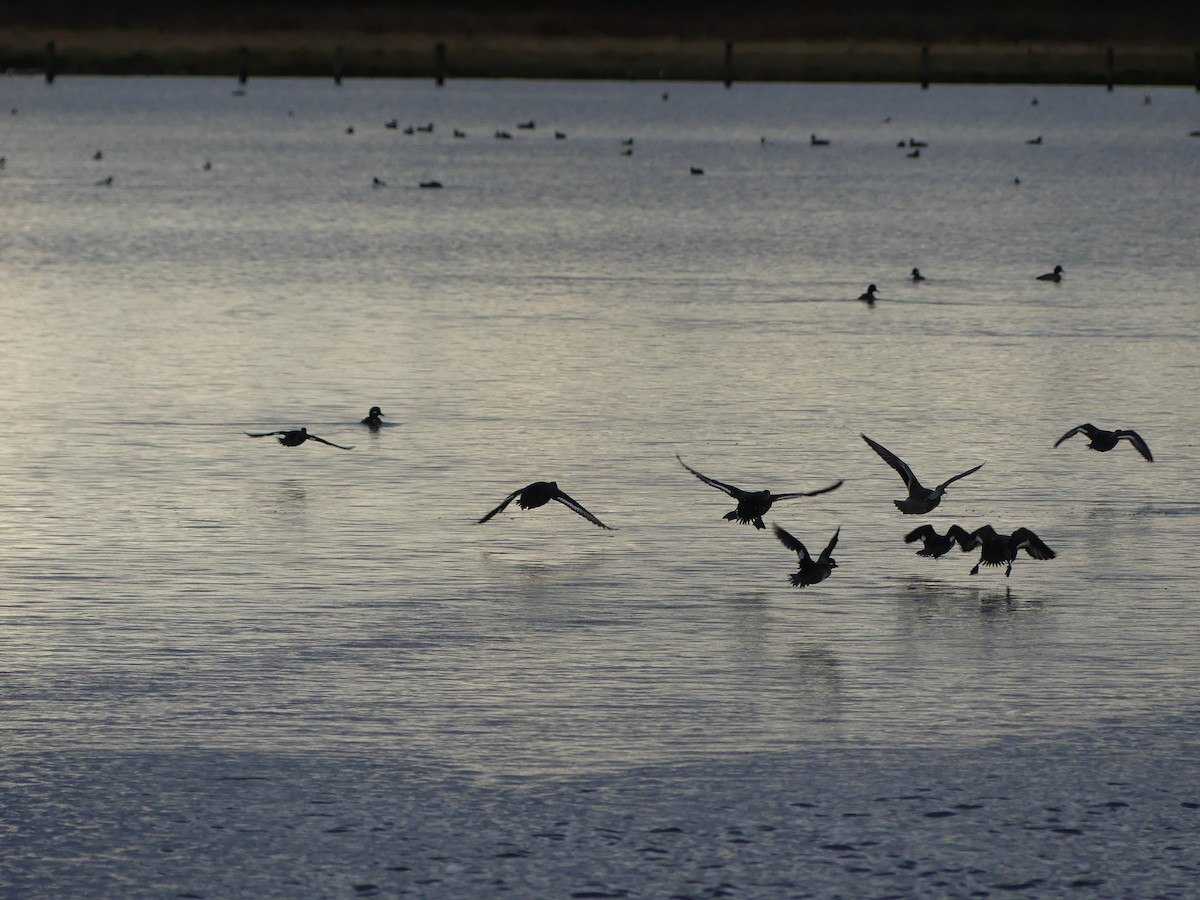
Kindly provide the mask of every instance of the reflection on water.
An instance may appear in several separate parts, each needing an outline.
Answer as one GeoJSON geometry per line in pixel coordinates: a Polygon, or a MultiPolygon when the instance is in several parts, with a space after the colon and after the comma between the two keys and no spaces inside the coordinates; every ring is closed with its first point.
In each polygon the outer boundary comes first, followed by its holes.
{"type": "Polygon", "coordinates": [[[650,85],[529,83],[258,82],[235,102],[215,80],[4,79],[19,116],[6,126],[1,192],[13,226],[1,247],[5,437],[0,443],[5,746],[364,748],[491,773],[561,771],[792,747],[961,745],[1135,718],[1168,721],[1197,702],[1196,545],[1200,529],[1195,297],[1193,92],[1163,90],[1149,108],[1135,92],[1053,87],[1031,109],[1025,88],[798,85],[673,85],[670,105],[650,85]],[[676,454],[751,487],[844,484],[836,493],[781,503],[768,517],[813,546],[842,528],[832,577],[800,591],[787,584],[796,560],[771,534],[721,521],[728,504],[679,467],[676,454]],[[1035,529],[1059,558],[970,576],[973,553],[922,560],[902,536],[922,522],[1035,529]],[[858,435],[900,448],[918,473],[987,461],[927,518],[898,514],[896,479],[858,435]],[[555,478],[616,532],[604,532],[556,504],[475,524],[515,484],[555,478]],[[1157,461],[1051,445],[1079,421],[1122,422],[1147,438],[1157,461]],[[242,432],[303,426],[356,450],[266,448],[242,432]],[[444,127],[416,141],[381,125],[399,110],[444,127]],[[507,141],[460,139],[531,117],[548,127],[507,141]],[[372,175],[396,185],[437,177],[445,191],[372,190],[372,175]],[[913,132],[929,138],[919,161],[896,155],[895,141],[913,132]],[[114,184],[98,191],[91,152],[100,145],[114,184]],[[814,115],[835,140],[816,154],[808,144],[814,115]],[[373,402],[389,412],[378,431],[359,424],[373,402]],[[1034,278],[1061,262],[1067,273],[1058,285],[1034,278]],[[855,300],[869,282],[880,286],[873,309],[855,300]],[[633,133],[639,153],[622,158],[619,139],[633,133]]]}

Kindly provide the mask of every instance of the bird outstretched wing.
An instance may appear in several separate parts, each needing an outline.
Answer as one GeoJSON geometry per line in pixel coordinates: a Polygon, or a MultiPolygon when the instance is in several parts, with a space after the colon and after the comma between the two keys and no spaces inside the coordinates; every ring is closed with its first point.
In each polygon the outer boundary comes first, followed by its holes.
{"type": "Polygon", "coordinates": [[[310,433],[311,434],[307,434],[307,439],[316,441],[339,449],[348,450],[352,450],[353,446],[345,446],[332,442],[310,433]]]}
{"type": "Polygon", "coordinates": [[[1095,437],[1097,430],[1091,423],[1085,423],[1072,429],[1067,432],[1055,442],[1054,447],[1058,446],[1065,441],[1076,434],[1083,433],[1090,439],[1095,437]]]}
{"type": "Polygon", "coordinates": [[[505,509],[525,488],[521,488],[510,493],[500,504],[478,520],[477,524],[481,524],[486,522],[505,509]]]}
{"type": "Polygon", "coordinates": [[[919,482],[909,466],[897,456],[886,448],[871,439],[862,433],[864,441],[890,466],[901,476],[910,491],[914,485],[921,487],[919,482]]]}
{"type": "Polygon", "coordinates": [[[553,499],[554,499],[594,524],[607,530],[615,530],[602,522],[580,504],[560,489],[553,499]]]}
{"type": "Polygon", "coordinates": [[[981,464],[950,478],[938,486],[938,490],[943,490],[951,484],[960,479],[972,474],[980,469],[985,464],[981,464]]]}
{"type": "Polygon", "coordinates": [[[1153,458],[1150,450],[1148,446],[1138,433],[1134,431],[1121,429],[1116,431],[1118,439],[1127,439],[1147,461],[1153,462],[1153,458]]]}
{"type": "Polygon", "coordinates": [[[274,436],[287,434],[289,432],[283,431],[270,431],[272,432],[258,433],[252,433],[246,432],[245,434],[253,438],[258,438],[268,436],[274,436]]]}
{"type": "Polygon", "coordinates": [[[833,491],[839,488],[844,482],[842,479],[833,484],[817,490],[804,492],[797,492],[778,494],[771,494],[771,498],[772,502],[803,497],[810,497],[815,496],[833,491]]]}
{"type": "Polygon", "coordinates": [[[722,491],[731,496],[738,499],[745,495],[745,491],[734,486],[706,476],[687,465],[677,453],[676,457],[682,466],[703,482],[722,491]]]}
{"type": "Polygon", "coordinates": [[[1033,559],[1044,560],[1056,558],[1056,553],[1050,548],[1033,532],[1026,528],[1019,528],[1011,535],[1010,546],[1013,554],[1020,549],[1024,549],[1033,559]]]}
{"type": "MultiPolygon", "coordinates": [[[[802,560],[811,558],[804,544],[797,538],[776,523],[773,528],[775,534],[778,539],[784,546],[798,554],[802,560]]],[[[834,541],[836,544],[836,534],[834,541]]]]}
{"type": "Polygon", "coordinates": [[[823,564],[828,561],[837,544],[840,533],[840,525],[834,535],[821,553],[818,559],[818,564],[823,564]]]}

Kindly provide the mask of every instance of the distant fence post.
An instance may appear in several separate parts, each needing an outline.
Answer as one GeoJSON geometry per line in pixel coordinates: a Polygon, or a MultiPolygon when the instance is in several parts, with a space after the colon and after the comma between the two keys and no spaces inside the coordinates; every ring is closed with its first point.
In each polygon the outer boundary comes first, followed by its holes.
{"type": "Polygon", "coordinates": [[[238,83],[244,85],[248,79],[248,48],[243,46],[238,49],[239,58],[238,67],[238,83]]]}
{"type": "Polygon", "coordinates": [[[340,86],[343,78],[344,64],[344,54],[343,47],[339,45],[334,48],[334,59],[333,63],[334,77],[335,84],[340,86]]]}
{"type": "Polygon", "coordinates": [[[923,45],[921,51],[920,71],[921,87],[923,90],[927,90],[930,82],[930,49],[928,45],[923,45]]]}
{"type": "Polygon", "coordinates": [[[730,88],[733,81],[733,42],[728,40],[725,44],[724,61],[724,87],[730,88]]]}
{"type": "MultiPolygon", "coordinates": [[[[48,41],[46,49],[45,74],[45,80],[47,84],[52,84],[56,76],[57,72],[56,45],[54,41],[48,41]]],[[[1197,58],[1200,59],[1200,54],[1197,58]]]]}
{"type": "Polygon", "coordinates": [[[445,81],[446,61],[446,46],[444,42],[440,42],[435,45],[435,82],[438,87],[443,86],[445,81]]]}
{"type": "Polygon", "coordinates": [[[1115,79],[1114,75],[1115,69],[1115,55],[1114,48],[1108,47],[1106,57],[1106,66],[1107,70],[1106,79],[1106,83],[1107,91],[1112,92],[1114,88],[1115,79]]]}

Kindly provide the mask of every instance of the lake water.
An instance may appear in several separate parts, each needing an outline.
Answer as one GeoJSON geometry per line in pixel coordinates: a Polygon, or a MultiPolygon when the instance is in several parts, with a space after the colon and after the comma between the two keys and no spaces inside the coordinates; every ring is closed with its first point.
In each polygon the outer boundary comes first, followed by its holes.
{"type": "Polygon", "coordinates": [[[5,434],[0,446],[0,740],[7,754],[195,751],[372,755],[413,760],[485,780],[847,747],[968,749],[1004,740],[1038,741],[1144,725],[1197,736],[1200,707],[1200,397],[1198,229],[1200,95],[1190,90],[1003,87],[481,82],[251,81],[242,97],[223,79],[0,79],[2,396],[5,434]],[[809,490],[845,478],[838,492],[779,504],[767,515],[817,550],[841,527],[833,577],[801,591],[787,583],[797,558],[766,532],[721,520],[733,501],[687,474],[675,454],[705,474],[752,489],[809,490]],[[921,522],[1034,529],[1059,556],[969,576],[976,554],[919,559],[902,535],[921,522]],[[929,484],[986,461],[925,518],[898,514],[901,480],[860,440],[861,432],[892,448],[929,484]],[[517,487],[551,479],[616,530],[605,533],[558,504],[475,521],[517,487]],[[1137,429],[1156,454],[1149,465],[1127,443],[1104,455],[1056,438],[1082,422],[1137,429]],[[354,450],[249,439],[243,433],[302,427],[354,450]],[[389,425],[372,433],[358,421],[379,404],[389,425]],[[1067,273],[1059,285],[1034,279],[1059,263],[1067,273]],[[856,300],[870,281],[880,288],[874,308],[856,300]],[[918,159],[897,144],[926,140],[918,159]]]}

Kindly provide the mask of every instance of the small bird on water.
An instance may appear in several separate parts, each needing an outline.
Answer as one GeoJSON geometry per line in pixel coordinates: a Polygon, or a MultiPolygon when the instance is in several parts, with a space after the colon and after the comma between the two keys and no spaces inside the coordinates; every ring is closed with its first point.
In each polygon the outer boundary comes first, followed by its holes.
{"type": "Polygon", "coordinates": [[[279,443],[284,446],[291,447],[299,446],[309,440],[315,441],[344,450],[352,450],[353,447],[345,446],[334,443],[315,435],[308,433],[305,426],[298,429],[275,431],[263,433],[246,433],[249,437],[256,438],[270,436],[277,436],[279,443]]]}
{"type": "Polygon", "coordinates": [[[789,576],[792,586],[803,587],[818,583],[828,578],[838,565],[831,555],[837,544],[840,533],[840,527],[819,556],[814,560],[802,542],[777,524],[772,527],[775,534],[784,546],[799,554],[799,571],[789,576]]]}
{"type": "Polygon", "coordinates": [[[1090,440],[1087,446],[1091,449],[1101,452],[1106,452],[1114,449],[1121,440],[1128,440],[1147,461],[1153,462],[1153,456],[1147,444],[1137,432],[1131,430],[1121,429],[1110,431],[1098,428],[1090,423],[1085,423],[1070,430],[1055,442],[1054,447],[1057,447],[1075,434],[1084,433],[1090,440]]]}
{"type": "Polygon", "coordinates": [[[504,509],[515,499],[522,509],[534,509],[545,505],[552,500],[557,501],[599,527],[608,530],[615,530],[605,524],[559,488],[556,482],[546,482],[538,481],[511,493],[496,507],[478,520],[479,524],[485,523],[504,509]]]}
{"type": "Polygon", "coordinates": [[[902,477],[909,492],[907,499],[894,501],[897,508],[904,514],[926,514],[938,506],[947,487],[954,482],[975,472],[984,465],[981,464],[950,478],[932,489],[923,487],[910,467],[897,456],[886,448],[862,434],[863,440],[890,466],[902,477]]]}
{"type": "Polygon", "coordinates": [[[860,295],[858,299],[867,303],[872,306],[876,299],[875,294],[879,288],[873,283],[871,283],[863,294],[860,295]]]}
{"type": "Polygon", "coordinates": [[[677,453],[676,457],[681,465],[701,481],[724,492],[737,500],[737,507],[723,517],[727,520],[734,521],[744,524],[753,524],[756,529],[765,529],[762,517],[776,501],[815,496],[833,491],[843,484],[842,479],[829,486],[813,491],[806,492],[774,493],[766,489],[758,491],[747,491],[704,475],[687,465],[677,453]]]}
{"type": "Polygon", "coordinates": [[[372,429],[376,429],[383,425],[382,418],[384,415],[378,406],[371,407],[367,416],[361,420],[361,424],[366,425],[372,429]]]}
{"type": "Polygon", "coordinates": [[[1039,275],[1036,280],[1057,282],[1061,282],[1064,271],[1065,271],[1061,265],[1056,265],[1052,272],[1039,275]]]}

